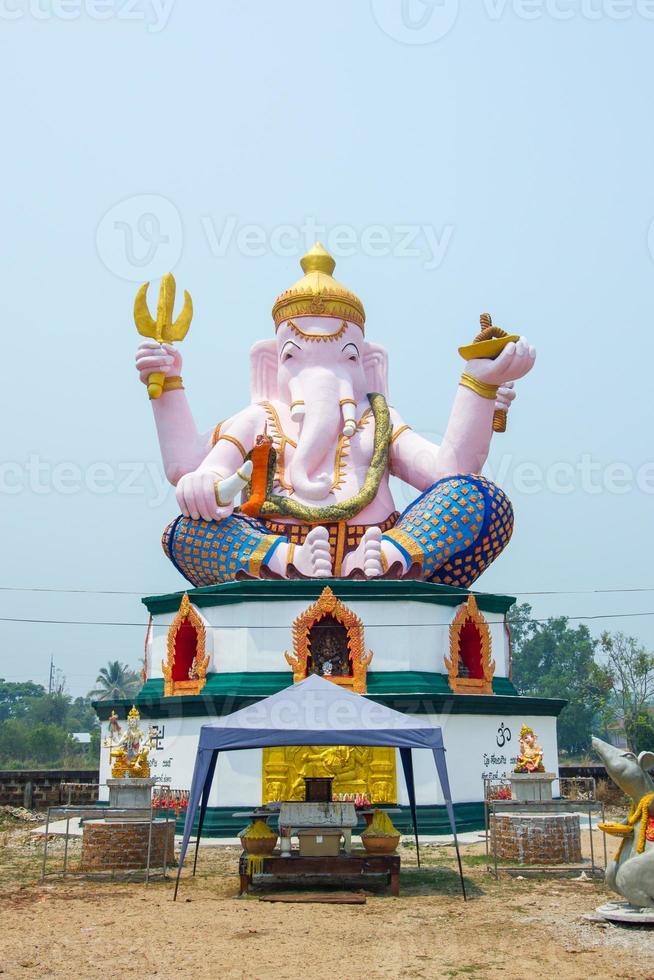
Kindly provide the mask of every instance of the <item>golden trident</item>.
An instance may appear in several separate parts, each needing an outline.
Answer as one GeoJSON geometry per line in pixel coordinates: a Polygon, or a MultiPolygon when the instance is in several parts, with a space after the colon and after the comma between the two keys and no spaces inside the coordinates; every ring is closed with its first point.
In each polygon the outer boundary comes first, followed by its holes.
{"type": "MultiPolygon", "coordinates": [[[[147,291],[150,283],[146,282],[139,289],[134,300],[134,320],[138,331],[141,335],[155,340],[160,343],[170,343],[183,340],[189,329],[193,314],[193,306],[190,294],[185,290],[183,308],[174,322],[173,315],[176,292],[176,284],[173,275],[169,272],[162,277],[158,296],[156,320],[151,317],[147,303],[147,291]]],[[[162,394],[165,377],[163,372],[154,372],[148,376],[148,393],[151,399],[158,399],[162,394]]]]}

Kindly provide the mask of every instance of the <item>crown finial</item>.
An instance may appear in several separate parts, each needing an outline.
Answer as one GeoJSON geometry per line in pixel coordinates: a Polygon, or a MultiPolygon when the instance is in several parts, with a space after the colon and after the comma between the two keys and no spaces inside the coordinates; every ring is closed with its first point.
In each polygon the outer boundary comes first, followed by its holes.
{"type": "Polygon", "coordinates": [[[324,248],[320,242],[316,242],[312,248],[301,258],[300,263],[302,269],[305,274],[312,272],[320,272],[332,277],[336,265],[335,261],[328,251],[324,248]]]}
{"type": "Polygon", "coordinates": [[[352,292],[336,280],[332,274],[336,265],[334,257],[318,242],[299,260],[304,276],[278,297],[273,306],[272,314],[276,330],[284,320],[304,316],[318,316],[336,318],[354,323],[364,330],[365,312],[361,300],[352,292]]]}

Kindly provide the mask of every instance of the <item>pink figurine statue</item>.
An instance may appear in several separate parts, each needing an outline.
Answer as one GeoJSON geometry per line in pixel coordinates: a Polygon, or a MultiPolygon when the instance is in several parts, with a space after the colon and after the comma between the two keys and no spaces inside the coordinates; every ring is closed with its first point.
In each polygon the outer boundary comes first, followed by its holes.
{"type": "Polygon", "coordinates": [[[300,262],[305,276],[277,299],[273,307],[275,338],[256,343],[251,352],[251,403],[204,435],[198,432],[181,381],[181,356],[173,346],[151,340],[140,344],[135,362],[144,385],[152,373],[164,375],[163,393],[152,404],[165,471],[175,490],[181,513],[164,531],[163,550],[193,586],[205,586],[244,577],[412,577],[459,586],[469,586],[506,546],[513,529],[512,507],[502,490],[480,475],[489,451],[494,410],[506,410],[515,396],[513,382],[529,373],[536,355],[524,337],[507,343],[495,359],[478,357],[467,361],[440,447],[414,432],[388,402],[387,351],[364,338],[364,307],[357,297],[333,278],[334,260],[318,243],[300,262]],[[396,510],[388,483],[391,473],[416,489],[420,496],[401,514],[396,510]],[[243,493],[242,507],[234,506],[237,494],[243,493]]]}

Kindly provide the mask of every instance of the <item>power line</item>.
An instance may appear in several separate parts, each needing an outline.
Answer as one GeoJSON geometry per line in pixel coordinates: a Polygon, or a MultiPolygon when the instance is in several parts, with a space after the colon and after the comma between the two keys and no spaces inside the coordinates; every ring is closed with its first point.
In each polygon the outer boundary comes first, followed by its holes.
{"type": "MultiPolygon", "coordinates": [[[[108,627],[113,626],[147,628],[147,622],[116,622],[40,619],[13,617],[0,617],[0,622],[8,622],[34,624],[61,625],[79,625],[108,627]]],[[[530,618],[530,622],[539,623],[546,623],[555,618],[564,618],[569,621],[581,621],[611,619],[622,619],[654,616],[654,611],[647,612],[600,614],[573,616],[563,615],[559,617],[530,618]]],[[[449,629],[451,623],[387,623],[363,624],[365,628],[370,629],[421,627],[441,627],[449,629]]],[[[277,630],[288,630],[290,625],[220,624],[220,629],[277,630]]],[[[172,626],[172,622],[155,624],[166,627],[172,626]]]]}
{"type": "MultiPolygon", "coordinates": [[[[146,595],[157,594],[152,591],[144,591],[118,590],[70,588],[34,587],[20,587],[0,586],[0,592],[19,592],[57,594],[112,595],[121,596],[142,597],[146,595]]],[[[563,590],[543,590],[529,591],[509,589],[504,589],[502,594],[509,594],[519,596],[541,596],[615,594],[642,593],[654,593],[654,587],[629,587],[627,588],[619,588],[563,590]]],[[[460,592],[441,592],[437,593],[443,597],[460,595],[460,592]]]]}

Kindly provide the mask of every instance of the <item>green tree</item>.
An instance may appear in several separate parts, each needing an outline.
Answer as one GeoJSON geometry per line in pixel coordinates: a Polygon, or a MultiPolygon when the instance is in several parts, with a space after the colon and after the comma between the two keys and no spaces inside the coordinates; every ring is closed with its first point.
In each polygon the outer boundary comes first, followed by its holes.
{"type": "Polygon", "coordinates": [[[636,752],[651,748],[653,744],[654,722],[651,711],[654,700],[654,656],[634,638],[620,632],[613,634],[604,631],[600,639],[600,648],[606,660],[606,669],[611,678],[613,690],[612,701],[618,717],[624,726],[625,735],[630,746],[636,752]]]}
{"type": "Polygon", "coordinates": [[[595,661],[596,642],[585,625],[570,627],[568,617],[552,617],[542,624],[531,619],[531,606],[522,603],[510,611],[509,618],[512,634],[513,680],[520,694],[550,698],[566,699],[569,703],[562,711],[557,724],[559,749],[572,755],[588,750],[593,728],[604,730],[603,721],[612,684],[609,672],[595,661]]]}
{"type": "Polygon", "coordinates": [[[46,692],[43,686],[30,681],[24,682],[8,682],[0,677],[0,721],[16,715],[27,700],[43,696],[46,692]]]}
{"type": "Polygon", "coordinates": [[[130,698],[136,695],[141,685],[141,679],[137,672],[117,660],[108,663],[107,667],[101,669],[96,679],[97,687],[90,692],[90,696],[99,700],[112,700],[130,698]]]}

